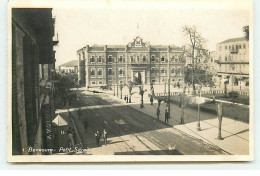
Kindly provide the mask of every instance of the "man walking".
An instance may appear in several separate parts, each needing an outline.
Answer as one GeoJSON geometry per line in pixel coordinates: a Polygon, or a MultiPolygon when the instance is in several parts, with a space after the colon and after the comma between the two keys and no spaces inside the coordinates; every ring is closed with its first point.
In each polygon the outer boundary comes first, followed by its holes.
{"type": "Polygon", "coordinates": [[[168,123],[169,114],[168,113],[167,108],[165,111],[165,122],[168,123]]]}
{"type": "Polygon", "coordinates": [[[159,119],[160,114],[160,110],[161,109],[157,108],[156,115],[157,115],[157,119],[159,119]]]}
{"type": "Polygon", "coordinates": [[[99,148],[100,137],[101,135],[99,130],[97,130],[95,134],[96,139],[96,143],[99,148]]]}

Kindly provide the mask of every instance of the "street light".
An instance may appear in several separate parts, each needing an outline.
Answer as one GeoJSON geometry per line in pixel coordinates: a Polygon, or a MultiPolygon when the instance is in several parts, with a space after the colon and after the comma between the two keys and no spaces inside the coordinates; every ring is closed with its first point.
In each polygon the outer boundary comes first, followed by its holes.
{"type": "Polygon", "coordinates": [[[197,127],[197,131],[201,131],[200,122],[200,104],[201,94],[201,90],[202,86],[201,85],[199,86],[198,87],[199,98],[198,103],[198,118],[197,127]]]}

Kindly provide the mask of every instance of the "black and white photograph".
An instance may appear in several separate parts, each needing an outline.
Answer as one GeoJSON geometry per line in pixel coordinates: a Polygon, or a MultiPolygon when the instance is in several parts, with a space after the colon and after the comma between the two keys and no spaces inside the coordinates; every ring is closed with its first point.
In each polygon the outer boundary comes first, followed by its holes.
{"type": "Polygon", "coordinates": [[[193,1],[180,1],[176,0],[164,1],[111,1],[64,1],[49,3],[9,1],[8,12],[8,115],[7,119],[8,125],[7,158],[8,162],[135,162],[188,161],[250,161],[254,160],[253,73],[253,2],[247,0],[193,1]]]}

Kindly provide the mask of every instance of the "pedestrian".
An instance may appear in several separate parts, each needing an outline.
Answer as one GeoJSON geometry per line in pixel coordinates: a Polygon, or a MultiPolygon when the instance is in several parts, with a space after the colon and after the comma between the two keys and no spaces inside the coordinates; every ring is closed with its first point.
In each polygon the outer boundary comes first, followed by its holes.
{"type": "Polygon", "coordinates": [[[96,139],[96,143],[99,148],[100,137],[101,135],[99,130],[97,130],[95,134],[96,139]]]}
{"type": "Polygon", "coordinates": [[[72,129],[70,126],[67,132],[68,138],[69,147],[73,149],[74,149],[74,141],[72,129]]]}
{"type": "Polygon", "coordinates": [[[128,94],[126,97],[127,104],[129,102],[128,99],[128,94]]]}
{"type": "Polygon", "coordinates": [[[153,96],[151,94],[150,98],[150,102],[152,106],[153,104],[153,96]]]}
{"type": "Polygon", "coordinates": [[[125,94],[124,99],[126,102],[126,96],[125,94]]]}
{"type": "Polygon", "coordinates": [[[85,132],[87,132],[88,124],[88,122],[85,118],[84,123],[85,132]]]}
{"type": "Polygon", "coordinates": [[[169,114],[168,113],[167,108],[165,111],[165,122],[168,123],[169,114]]]}
{"type": "Polygon", "coordinates": [[[81,107],[79,107],[78,114],[78,118],[81,119],[81,107]]]}
{"type": "Polygon", "coordinates": [[[157,115],[157,119],[159,119],[160,114],[160,110],[161,109],[157,108],[156,115],[157,115]]]}
{"type": "Polygon", "coordinates": [[[107,145],[107,132],[104,128],[103,133],[104,144],[107,145]]]}
{"type": "Polygon", "coordinates": [[[182,106],[182,98],[180,96],[179,107],[180,109],[182,106]]]}

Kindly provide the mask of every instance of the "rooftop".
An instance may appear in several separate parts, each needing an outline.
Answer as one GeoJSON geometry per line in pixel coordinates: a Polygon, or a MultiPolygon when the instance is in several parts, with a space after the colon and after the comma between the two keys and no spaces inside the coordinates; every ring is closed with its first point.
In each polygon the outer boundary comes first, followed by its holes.
{"type": "Polygon", "coordinates": [[[234,38],[228,39],[224,41],[219,43],[220,44],[225,43],[236,42],[240,41],[244,41],[247,39],[244,37],[240,37],[238,38],[234,38]]]}
{"type": "Polygon", "coordinates": [[[74,60],[67,62],[59,66],[66,67],[73,67],[78,66],[78,60],[74,60]]]}

